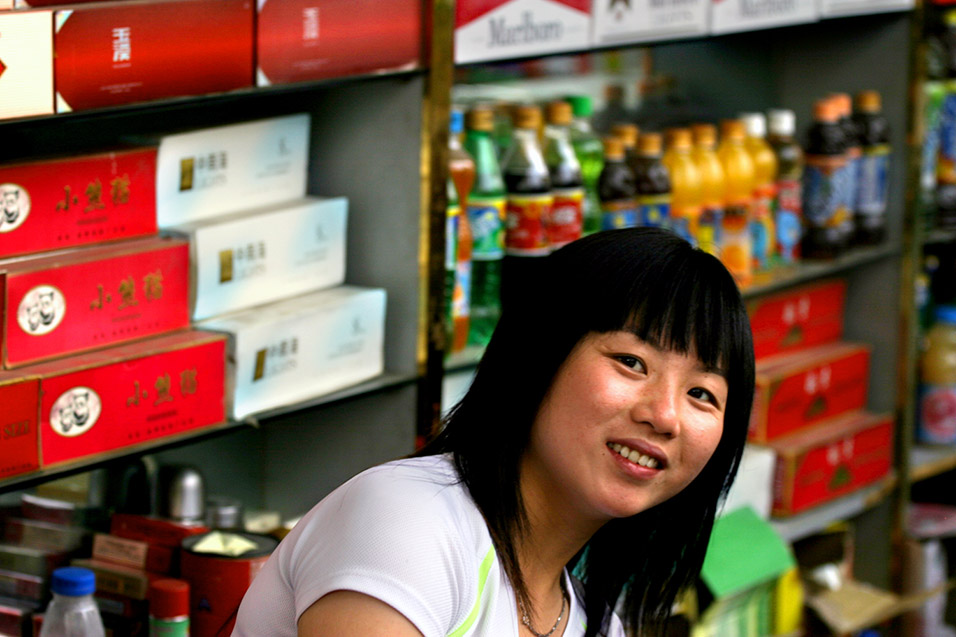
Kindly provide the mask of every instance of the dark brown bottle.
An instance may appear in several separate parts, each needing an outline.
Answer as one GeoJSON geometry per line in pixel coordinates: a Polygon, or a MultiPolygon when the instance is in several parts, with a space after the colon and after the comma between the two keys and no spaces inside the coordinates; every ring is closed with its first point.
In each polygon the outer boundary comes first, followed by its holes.
{"type": "Polygon", "coordinates": [[[663,141],[660,133],[643,133],[639,138],[636,158],[631,165],[634,175],[637,193],[638,213],[638,225],[654,227],[668,227],[670,214],[671,192],[670,176],[662,161],[663,141]]]}
{"type": "Polygon", "coordinates": [[[602,216],[601,230],[605,230],[637,226],[637,213],[636,190],[633,173],[626,163],[623,141],[618,137],[611,136],[604,139],[604,165],[598,181],[598,194],[601,202],[602,216]]]}

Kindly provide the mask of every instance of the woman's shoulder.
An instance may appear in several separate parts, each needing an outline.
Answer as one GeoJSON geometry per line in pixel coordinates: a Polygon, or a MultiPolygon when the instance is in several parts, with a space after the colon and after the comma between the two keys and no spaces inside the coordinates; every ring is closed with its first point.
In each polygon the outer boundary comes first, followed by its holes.
{"type": "Polygon", "coordinates": [[[435,506],[449,506],[468,494],[460,479],[450,455],[437,455],[402,459],[374,466],[358,474],[338,488],[330,497],[342,501],[362,500],[376,502],[382,501],[390,506],[403,505],[412,505],[416,508],[435,506]]]}

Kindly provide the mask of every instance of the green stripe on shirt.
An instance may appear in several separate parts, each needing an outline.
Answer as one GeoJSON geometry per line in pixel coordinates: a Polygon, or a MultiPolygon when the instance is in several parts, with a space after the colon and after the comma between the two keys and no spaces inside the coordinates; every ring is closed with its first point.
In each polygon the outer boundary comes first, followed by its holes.
{"type": "Polygon", "coordinates": [[[493,545],[484,558],[479,568],[479,582],[477,598],[473,607],[468,616],[460,627],[451,633],[448,637],[461,637],[468,632],[476,620],[479,612],[481,601],[489,572],[495,560],[496,556],[493,545]]]}

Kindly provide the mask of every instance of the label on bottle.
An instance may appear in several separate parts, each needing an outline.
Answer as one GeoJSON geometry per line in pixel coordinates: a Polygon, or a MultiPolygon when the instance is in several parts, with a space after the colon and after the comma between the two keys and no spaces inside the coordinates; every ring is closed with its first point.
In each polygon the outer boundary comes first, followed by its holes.
{"type": "Polygon", "coordinates": [[[455,272],[455,279],[452,296],[452,304],[451,311],[453,319],[465,318],[469,317],[472,261],[468,260],[458,260],[455,272]]]}
{"type": "Polygon", "coordinates": [[[845,193],[847,210],[851,213],[856,209],[858,184],[861,167],[862,150],[858,147],[852,147],[847,150],[847,189],[845,193]]]}
{"type": "Polygon", "coordinates": [[[473,238],[473,244],[472,259],[478,261],[498,260],[504,256],[504,241],[505,197],[484,198],[473,195],[468,201],[467,210],[473,238]]]}
{"type": "Polygon", "coordinates": [[[546,226],[553,200],[552,194],[527,195],[517,194],[508,196],[506,206],[505,249],[507,254],[518,256],[540,256],[548,254],[550,250],[547,235],[546,226]]]}
{"type": "Polygon", "coordinates": [[[888,145],[878,145],[866,149],[860,161],[860,170],[858,182],[857,207],[856,209],[859,214],[876,216],[885,214],[887,205],[888,191],[888,178],[890,149],[888,145]]]}
{"type": "Polygon", "coordinates": [[[748,209],[746,205],[728,205],[724,213],[720,251],[720,257],[727,268],[740,284],[748,283],[752,276],[752,260],[751,233],[748,222],[748,209]]]}
{"type": "Polygon", "coordinates": [[[583,226],[584,188],[569,188],[567,189],[556,189],[552,191],[554,197],[550,216],[546,227],[548,239],[553,250],[582,237],[583,226]]]}
{"type": "Polygon", "coordinates": [[[800,242],[802,238],[802,186],[799,179],[778,179],[777,184],[777,206],[775,216],[777,251],[782,262],[788,264],[795,263],[799,256],[800,242]]]}
{"type": "Polygon", "coordinates": [[[635,227],[638,221],[638,213],[634,199],[623,199],[602,202],[602,224],[601,229],[606,230],[635,227]]]}
{"type": "Polygon", "coordinates": [[[769,268],[772,256],[774,252],[775,236],[772,217],[763,215],[758,218],[752,219],[749,223],[751,238],[751,251],[753,263],[754,270],[765,270],[769,268]]]}
{"type": "Polygon", "coordinates": [[[804,176],[804,215],[810,225],[820,228],[835,228],[845,225],[850,218],[845,191],[849,186],[849,175],[846,156],[807,155],[804,176]]]}
{"type": "Polygon", "coordinates": [[[450,272],[454,271],[457,265],[458,239],[458,234],[460,214],[460,207],[456,205],[448,207],[446,215],[446,237],[445,268],[446,272],[450,272]]]}
{"type": "Polygon", "coordinates": [[[190,633],[190,624],[188,616],[168,619],[163,619],[150,616],[149,621],[149,635],[152,637],[189,637],[190,633]]]}
{"type": "Polygon", "coordinates": [[[719,256],[724,212],[723,207],[706,204],[702,207],[697,226],[697,243],[701,250],[715,256],[719,256]]]}
{"type": "Polygon", "coordinates": [[[638,196],[638,222],[640,226],[655,227],[666,227],[669,221],[671,197],[669,194],[638,196]]]}
{"type": "Polygon", "coordinates": [[[956,384],[922,384],[920,388],[920,414],[918,432],[919,439],[924,442],[949,444],[956,443],[956,384]]]}

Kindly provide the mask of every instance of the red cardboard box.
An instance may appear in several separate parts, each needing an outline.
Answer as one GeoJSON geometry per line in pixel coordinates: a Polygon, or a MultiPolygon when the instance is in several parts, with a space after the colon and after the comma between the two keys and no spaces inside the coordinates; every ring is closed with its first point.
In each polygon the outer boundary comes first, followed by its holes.
{"type": "Polygon", "coordinates": [[[156,234],[156,148],[141,148],[129,150],[0,166],[0,258],[156,234]]]}
{"type": "MultiPolygon", "coordinates": [[[[223,423],[225,416],[226,337],[219,334],[190,330],[154,338],[149,340],[56,360],[26,368],[25,373],[40,377],[40,434],[42,466],[48,466],[179,434],[187,431],[223,423]]],[[[0,373],[0,382],[14,373],[0,373]]]]}
{"type": "Polygon", "coordinates": [[[352,0],[324,0],[320,3],[310,0],[257,0],[257,85],[262,86],[368,73],[386,70],[411,69],[420,66],[423,37],[422,3],[415,0],[379,0],[375,2],[356,2],[352,0]]]}
{"type": "Polygon", "coordinates": [[[750,441],[761,442],[772,440],[845,412],[862,408],[866,405],[869,371],[869,349],[867,345],[841,342],[821,346],[802,352],[764,360],[757,364],[756,385],[749,434],[750,441]]]}
{"type": "Polygon", "coordinates": [[[55,61],[56,111],[63,112],[124,104],[178,96],[199,95],[250,87],[253,82],[253,0],[159,0],[82,4],[56,11],[54,41],[55,61]]]}
{"type": "Polygon", "coordinates": [[[111,245],[77,249],[49,255],[0,261],[0,317],[3,323],[0,338],[0,362],[9,369],[47,359],[151,336],[189,326],[189,266],[188,243],[181,239],[150,238],[127,241],[111,245]]]}
{"type": "Polygon", "coordinates": [[[39,378],[33,377],[0,378],[0,456],[0,478],[5,478],[39,469],[39,429],[38,425],[39,401],[39,378]]]}
{"type": "Polygon", "coordinates": [[[890,414],[879,415],[862,412],[854,412],[816,425],[812,428],[768,443],[778,455],[775,473],[773,514],[779,516],[791,515],[850,493],[875,482],[887,475],[892,467],[894,422],[890,414]]]}
{"type": "Polygon", "coordinates": [[[764,296],[748,302],[747,307],[753,334],[755,357],[759,359],[773,355],[790,352],[839,340],[843,333],[844,310],[846,283],[840,279],[800,287],[783,293],[764,296]]]}
{"type": "Polygon", "coordinates": [[[141,515],[116,513],[112,516],[110,530],[110,534],[123,538],[145,542],[154,545],[178,549],[185,538],[209,532],[209,528],[202,525],[182,523],[155,517],[141,515]]]}

